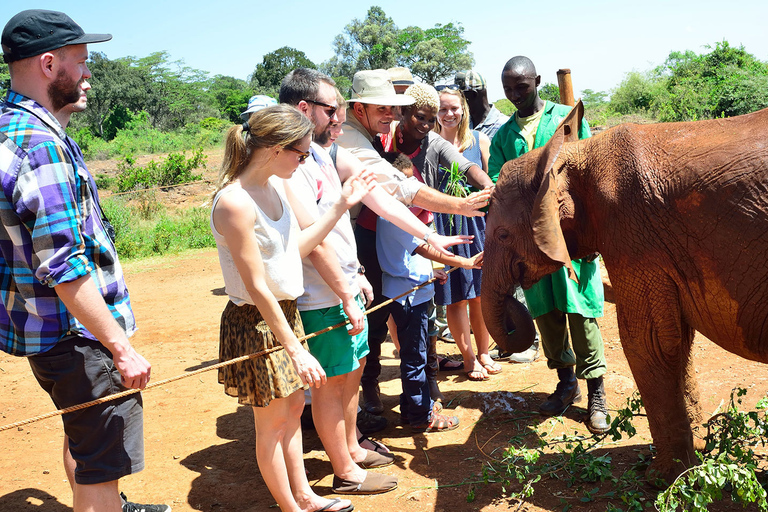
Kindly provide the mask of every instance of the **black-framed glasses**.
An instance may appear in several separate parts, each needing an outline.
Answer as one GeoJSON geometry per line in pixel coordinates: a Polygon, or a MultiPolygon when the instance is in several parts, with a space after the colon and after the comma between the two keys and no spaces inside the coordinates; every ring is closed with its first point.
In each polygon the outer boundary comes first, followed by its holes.
{"type": "Polygon", "coordinates": [[[435,86],[436,91],[441,91],[445,89],[455,90],[459,90],[460,86],[457,84],[445,84],[443,85],[439,85],[435,86]]]}
{"type": "Polygon", "coordinates": [[[315,100],[305,99],[304,101],[311,103],[315,105],[321,106],[330,109],[326,111],[326,115],[330,118],[332,118],[337,111],[339,107],[316,101],[315,100]]]}
{"type": "Polygon", "coordinates": [[[299,155],[299,163],[304,163],[306,160],[311,154],[308,150],[306,152],[290,146],[286,146],[285,149],[293,152],[299,155]]]}

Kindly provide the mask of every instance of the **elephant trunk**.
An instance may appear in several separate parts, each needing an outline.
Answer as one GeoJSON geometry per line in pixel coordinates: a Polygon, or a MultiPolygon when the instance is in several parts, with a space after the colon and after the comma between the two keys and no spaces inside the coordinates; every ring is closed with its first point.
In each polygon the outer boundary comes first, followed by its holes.
{"type": "MultiPolygon", "coordinates": [[[[515,281],[500,276],[503,272],[497,272],[503,268],[489,261],[489,249],[487,245],[484,261],[484,271],[481,293],[481,304],[485,322],[490,334],[502,351],[516,353],[525,351],[533,344],[536,332],[533,321],[527,308],[514,297],[515,281]],[[496,275],[492,277],[488,269],[495,269],[496,275]]],[[[491,255],[491,260],[495,259],[491,255]]]]}

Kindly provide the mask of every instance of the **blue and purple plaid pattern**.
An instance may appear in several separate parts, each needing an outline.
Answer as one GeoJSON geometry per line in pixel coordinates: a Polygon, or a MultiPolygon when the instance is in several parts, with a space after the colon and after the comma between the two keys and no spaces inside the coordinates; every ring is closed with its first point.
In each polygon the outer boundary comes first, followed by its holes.
{"type": "Polygon", "coordinates": [[[112,314],[130,337],[136,329],[127,290],[114,245],[109,238],[102,222],[93,180],[84,163],[80,149],[66,134],[55,118],[38,103],[10,90],[0,109],[0,182],[3,194],[0,198],[0,289],[0,349],[14,355],[24,356],[49,351],[64,335],[73,334],[95,339],[76,318],[70,315],[52,287],[90,275],[112,314]]]}

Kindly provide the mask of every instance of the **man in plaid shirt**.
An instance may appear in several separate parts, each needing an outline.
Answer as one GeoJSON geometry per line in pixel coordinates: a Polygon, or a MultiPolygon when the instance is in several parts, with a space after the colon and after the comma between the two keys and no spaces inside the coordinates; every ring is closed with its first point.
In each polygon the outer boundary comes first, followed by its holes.
{"type": "MultiPolygon", "coordinates": [[[[144,388],[149,381],[151,367],[127,340],[137,330],[122,272],[101,208],[93,180],[86,168],[78,145],[64,133],[72,113],[85,109],[89,77],[87,44],[110,40],[109,34],[87,34],[63,12],[28,10],[13,16],[2,31],[2,51],[10,71],[11,87],[0,109],[0,247],[0,349],[13,355],[26,356],[40,385],[48,392],[57,407],[64,408],[130,388],[144,388]]],[[[74,495],[74,511],[170,511],[166,505],[137,506],[120,498],[117,479],[144,468],[142,400],[138,394],[64,415],[64,464],[74,495]]]]}

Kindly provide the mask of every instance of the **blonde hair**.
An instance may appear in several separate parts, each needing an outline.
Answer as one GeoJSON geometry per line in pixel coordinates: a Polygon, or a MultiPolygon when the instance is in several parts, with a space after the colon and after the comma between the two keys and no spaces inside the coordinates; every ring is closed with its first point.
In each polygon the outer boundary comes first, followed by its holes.
{"type": "Polygon", "coordinates": [[[216,191],[214,195],[237,178],[247,166],[253,154],[257,150],[279,146],[284,148],[302,139],[312,132],[313,124],[309,119],[295,108],[284,104],[266,107],[251,114],[247,122],[230,128],[227,132],[224,157],[217,181],[216,191]]]}
{"type": "MultiPolygon", "coordinates": [[[[459,90],[449,89],[447,88],[440,91],[439,95],[448,94],[459,98],[462,108],[463,113],[457,129],[457,134],[459,142],[459,151],[462,152],[472,147],[475,143],[475,138],[469,128],[469,109],[467,101],[463,93],[459,90]]],[[[438,122],[435,124],[434,131],[439,134],[443,130],[438,118],[438,122]]]]}
{"type": "Polygon", "coordinates": [[[347,101],[346,100],[338,89],[337,87],[336,90],[336,98],[338,106],[338,110],[345,109],[347,105],[347,101]]]}
{"type": "Polygon", "coordinates": [[[439,110],[439,96],[435,88],[430,85],[422,83],[417,83],[410,86],[405,90],[404,95],[412,97],[415,101],[408,109],[416,109],[426,107],[433,109],[435,113],[439,110]]]}

